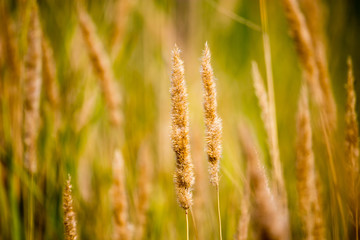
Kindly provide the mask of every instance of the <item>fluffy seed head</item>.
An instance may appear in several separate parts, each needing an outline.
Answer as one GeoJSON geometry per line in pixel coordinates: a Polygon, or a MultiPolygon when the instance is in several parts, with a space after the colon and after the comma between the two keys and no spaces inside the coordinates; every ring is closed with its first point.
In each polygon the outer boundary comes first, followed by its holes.
{"type": "Polygon", "coordinates": [[[172,104],[171,115],[172,124],[171,127],[171,137],[172,147],[176,155],[176,171],[174,177],[174,179],[178,203],[181,207],[186,210],[190,208],[192,204],[192,189],[194,182],[193,164],[192,163],[190,154],[189,133],[189,124],[188,107],[186,87],[185,83],[183,62],[180,57],[180,51],[176,45],[172,53],[173,69],[171,80],[171,84],[170,91],[172,104]]]}
{"type": "Polygon", "coordinates": [[[201,72],[204,91],[204,108],[205,116],[206,136],[207,152],[208,158],[210,165],[209,169],[210,175],[210,182],[215,186],[219,186],[219,167],[222,150],[221,138],[222,136],[222,123],[221,119],[217,114],[216,86],[213,72],[210,61],[211,57],[210,51],[208,46],[206,42],[203,54],[202,63],[201,68],[202,66],[201,72]]]}

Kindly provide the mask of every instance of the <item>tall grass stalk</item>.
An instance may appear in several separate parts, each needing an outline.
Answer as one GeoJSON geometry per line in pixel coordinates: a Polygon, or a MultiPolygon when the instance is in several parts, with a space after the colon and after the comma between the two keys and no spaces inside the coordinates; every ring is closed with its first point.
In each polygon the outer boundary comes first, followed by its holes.
{"type": "Polygon", "coordinates": [[[262,28],[263,44],[265,58],[265,62],[267,81],[268,88],[270,120],[271,142],[271,148],[270,150],[272,159],[273,169],[273,176],[275,185],[274,186],[275,194],[279,197],[281,201],[282,208],[288,215],[287,196],[282,167],[280,159],[280,154],[278,140],[277,120],[276,113],[276,105],[274,87],[273,75],[272,70],[271,51],[269,35],[268,34],[267,17],[266,0],[260,0],[260,8],[262,28]]]}
{"type": "Polygon", "coordinates": [[[211,57],[210,50],[207,43],[205,43],[205,48],[203,52],[203,56],[202,60],[201,71],[203,85],[204,91],[204,109],[206,132],[206,142],[207,148],[206,148],[209,164],[210,183],[216,188],[217,200],[217,207],[219,227],[219,236],[221,240],[222,238],[221,216],[220,209],[219,177],[220,160],[222,152],[222,119],[218,116],[217,111],[216,87],[215,80],[211,63],[211,57]]]}

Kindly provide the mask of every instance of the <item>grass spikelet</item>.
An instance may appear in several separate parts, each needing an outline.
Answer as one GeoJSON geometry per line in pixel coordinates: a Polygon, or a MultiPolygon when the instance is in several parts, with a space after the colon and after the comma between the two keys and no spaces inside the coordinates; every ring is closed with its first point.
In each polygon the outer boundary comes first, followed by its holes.
{"type": "Polygon", "coordinates": [[[210,51],[207,42],[203,53],[201,75],[202,73],[202,79],[204,90],[204,109],[205,115],[206,137],[207,150],[208,160],[210,164],[209,172],[210,174],[210,182],[215,186],[219,186],[219,167],[222,150],[221,140],[222,134],[222,122],[220,118],[217,113],[216,88],[215,79],[211,65],[210,61],[211,57],[210,51]]]}
{"type": "Polygon", "coordinates": [[[41,70],[41,31],[37,7],[33,4],[31,11],[27,38],[28,46],[27,52],[25,57],[24,82],[24,94],[25,98],[24,111],[24,158],[24,164],[26,169],[33,173],[36,172],[37,167],[36,152],[36,145],[39,123],[39,111],[41,87],[42,83],[41,70]]]}
{"type": "Polygon", "coordinates": [[[63,195],[63,202],[64,220],[65,239],[68,240],[75,240],[77,239],[76,218],[75,213],[73,207],[72,188],[71,181],[71,177],[69,173],[66,183],[63,195]]]}
{"type": "Polygon", "coordinates": [[[111,124],[116,126],[120,124],[121,120],[121,114],[119,109],[120,101],[118,94],[116,90],[115,79],[112,69],[109,57],[106,53],[102,44],[98,36],[97,35],[95,26],[90,17],[83,8],[79,8],[78,12],[79,16],[80,26],[83,37],[94,69],[99,79],[106,105],[108,109],[111,124]]]}
{"type": "Polygon", "coordinates": [[[312,96],[313,96],[316,103],[321,106],[323,103],[323,95],[320,87],[319,80],[319,73],[315,58],[315,54],[314,50],[311,36],[308,27],[307,27],[305,18],[299,7],[297,0],[283,0],[285,11],[292,37],[293,37],[299,58],[300,61],[303,67],[304,73],[305,78],[312,96]]]}
{"type": "MultiPolygon", "coordinates": [[[[317,199],[318,196],[316,187],[314,154],[312,148],[312,135],[310,115],[307,91],[306,85],[303,85],[300,95],[297,118],[297,164],[296,168],[297,176],[297,188],[299,200],[299,206],[306,239],[314,239],[316,230],[315,229],[316,227],[321,228],[321,226],[317,226],[316,221],[317,216],[321,218],[319,210],[316,206],[319,203],[317,199]]],[[[324,236],[317,236],[317,239],[324,239],[324,236]]]]}
{"type": "Polygon", "coordinates": [[[249,182],[252,187],[253,194],[254,208],[252,215],[257,226],[259,227],[261,239],[279,239],[285,240],[290,238],[289,234],[290,232],[287,218],[280,209],[279,203],[276,201],[268,186],[268,181],[254,145],[254,142],[252,136],[247,128],[243,125],[239,125],[239,136],[245,158],[247,161],[247,174],[249,182]]]}
{"type": "Polygon", "coordinates": [[[172,147],[176,155],[176,171],[174,177],[177,199],[180,206],[186,211],[192,206],[192,190],[194,182],[193,164],[192,163],[190,154],[189,131],[189,116],[188,109],[187,92],[185,82],[183,62],[180,57],[180,50],[176,45],[172,53],[173,70],[171,78],[171,85],[170,90],[172,105],[171,114],[172,124],[171,135],[172,147]]]}
{"type": "Polygon", "coordinates": [[[352,61],[350,57],[348,57],[347,62],[348,68],[348,72],[346,88],[347,93],[346,110],[345,120],[346,124],[345,141],[345,153],[347,176],[349,177],[348,181],[349,187],[349,193],[350,207],[355,221],[355,225],[358,231],[358,202],[359,192],[358,188],[359,176],[359,142],[358,123],[356,111],[356,94],[354,88],[354,79],[352,61]]]}
{"type": "Polygon", "coordinates": [[[139,179],[137,189],[138,187],[137,206],[136,205],[137,213],[137,224],[135,234],[135,240],[142,240],[144,236],[147,219],[146,215],[149,207],[149,203],[152,184],[152,161],[150,147],[146,141],[141,147],[139,153],[138,161],[139,161],[138,165],[139,173],[139,179]]]}
{"type": "Polygon", "coordinates": [[[53,52],[50,45],[48,41],[43,36],[42,41],[42,61],[43,79],[43,83],[46,95],[48,100],[53,108],[57,109],[59,102],[59,95],[57,83],[56,72],[56,66],[53,54],[53,52]]]}
{"type": "Polygon", "coordinates": [[[113,187],[112,191],[113,195],[113,203],[114,225],[114,232],[113,239],[117,240],[120,239],[130,239],[130,235],[128,227],[128,206],[126,197],[125,178],[124,160],[120,151],[115,151],[113,162],[113,187]]]}

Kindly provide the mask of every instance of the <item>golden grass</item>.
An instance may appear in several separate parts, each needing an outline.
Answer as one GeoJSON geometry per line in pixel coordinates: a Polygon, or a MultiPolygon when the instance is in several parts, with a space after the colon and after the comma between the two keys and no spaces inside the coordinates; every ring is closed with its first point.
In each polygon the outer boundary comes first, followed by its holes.
{"type": "Polygon", "coordinates": [[[219,174],[220,160],[222,152],[222,146],[221,142],[222,134],[222,122],[220,118],[217,113],[216,88],[215,79],[211,65],[210,61],[211,57],[210,51],[207,42],[203,53],[201,68],[202,79],[204,90],[204,109],[205,117],[207,153],[210,166],[209,169],[210,177],[210,181],[212,185],[218,187],[219,183],[219,174]]]}
{"type": "Polygon", "coordinates": [[[176,171],[174,177],[177,199],[180,206],[186,211],[192,206],[192,189],[195,179],[194,180],[193,166],[190,154],[189,131],[189,123],[187,95],[184,73],[184,67],[183,62],[180,57],[180,50],[176,45],[172,54],[173,62],[170,93],[171,93],[172,108],[171,113],[172,124],[171,135],[172,147],[176,155],[176,171]]]}

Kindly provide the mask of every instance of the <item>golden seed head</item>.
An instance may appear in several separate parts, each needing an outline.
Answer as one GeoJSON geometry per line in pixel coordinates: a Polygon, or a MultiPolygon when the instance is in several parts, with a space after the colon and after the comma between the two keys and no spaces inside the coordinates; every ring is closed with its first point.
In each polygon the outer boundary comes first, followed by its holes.
{"type": "Polygon", "coordinates": [[[189,123],[187,95],[185,82],[183,62],[180,57],[180,51],[176,44],[172,54],[173,66],[173,70],[171,78],[171,84],[170,91],[172,104],[171,115],[172,122],[171,137],[172,147],[176,155],[176,170],[174,176],[175,187],[178,201],[180,206],[186,210],[192,206],[192,189],[194,182],[193,164],[192,163],[190,153],[189,130],[189,123]]]}
{"type": "Polygon", "coordinates": [[[210,164],[209,168],[210,178],[210,182],[215,186],[219,186],[219,170],[220,160],[222,152],[222,120],[217,114],[216,86],[213,72],[211,64],[211,56],[209,48],[206,42],[205,47],[203,52],[202,65],[201,73],[204,90],[204,111],[205,115],[206,137],[207,151],[208,159],[210,164]]]}

